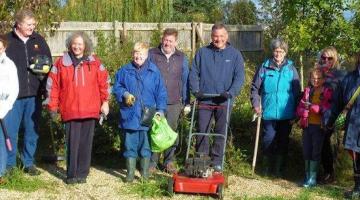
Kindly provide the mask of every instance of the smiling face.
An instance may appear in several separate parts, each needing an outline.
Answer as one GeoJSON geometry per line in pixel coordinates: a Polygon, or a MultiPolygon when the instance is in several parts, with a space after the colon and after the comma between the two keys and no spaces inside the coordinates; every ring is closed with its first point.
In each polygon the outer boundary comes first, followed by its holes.
{"type": "Polygon", "coordinates": [[[328,67],[330,68],[334,66],[335,62],[334,57],[332,55],[331,56],[329,52],[325,52],[321,55],[320,60],[321,58],[321,65],[324,67],[328,67]]]}
{"type": "Polygon", "coordinates": [[[133,54],[133,59],[134,63],[138,66],[142,66],[146,60],[148,56],[148,52],[146,51],[134,51],[133,54]]]}
{"type": "Polygon", "coordinates": [[[279,48],[277,48],[273,50],[273,57],[276,63],[281,64],[285,58],[286,54],[286,53],[283,49],[279,48]]]}
{"type": "Polygon", "coordinates": [[[169,54],[173,52],[177,45],[177,41],[175,35],[164,35],[162,38],[162,47],[163,51],[167,54],[169,54]]]}
{"type": "Polygon", "coordinates": [[[71,43],[71,49],[72,53],[76,56],[74,57],[80,58],[84,56],[85,46],[85,45],[84,41],[82,37],[77,37],[73,39],[71,43]]]}
{"type": "Polygon", "coordinates": [[[214,46],[220,49],[224,49],[228,40],[228,33],[225,28],[219,28],[221,29],[217,29],[213,30],[211,36],[212,42],[214,46]]]}
{"type": "Polygon", "coordinates": [[[27,37],[31,36],[34,31],[36,24],[36,22],[34,18],[29,17],[25,17],[21,22],[17,24],[16,29],[17,33],[22,37],[28,38],[27,37]]]}
{"type": "Polygon", "coordinates": [[[314,71],[311,75],[311,80],[310,78],[311,84],[314,88],[318,88],[322,86],[325,80],[324,79],[323,75],[318,71],[314,71]]]}

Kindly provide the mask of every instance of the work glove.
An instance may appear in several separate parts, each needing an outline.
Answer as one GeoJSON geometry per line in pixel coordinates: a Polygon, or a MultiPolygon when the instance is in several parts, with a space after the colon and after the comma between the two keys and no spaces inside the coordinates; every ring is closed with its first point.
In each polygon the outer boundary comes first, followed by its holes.
{"type": "Polygon", "coordinates": [[[129,92],[125,92],[124,96],[125,100],[125,105],[129,107],[133,106],[135,102],[135,100],[136,100],[134,95],[130,94],[129,92]]]}
{"type": "Polygon", "coordinates": [[[52,121],[55,122],[60,121],[60,115],[55,111],[50,111],[50,116],[52,121]]]}
{"type": "Polygon", "coordinates": [[[109,113],[109,105],[107,101],[106,101],[102,103],[100,111],[102,112],[100,113],[103,113],[106,117],[109,113]]]}
{"type": "Polygon", "coordinates": [[[203,93],[199,91],[195,92],[194,91],[194,96],[198,99],[202,99],[203,97],[203,93]]]}
{"type": "Polygon", "coordinates": [[[225,99],[228,99],[232,97],[232,95],[227,91],[226,91],[222,93],[221,92],[220,96],[225,99]]]}
{"type": "Polygon", "coordinates": [[[191,111],[191,106],[190,105],[186,105],[183,110],[183,114],[186,115],[188,115],[191,111]]]}

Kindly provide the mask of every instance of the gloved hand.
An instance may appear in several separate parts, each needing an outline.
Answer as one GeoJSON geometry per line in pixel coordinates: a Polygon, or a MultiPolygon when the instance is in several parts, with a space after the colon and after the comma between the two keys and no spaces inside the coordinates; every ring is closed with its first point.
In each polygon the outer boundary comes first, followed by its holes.
{"type": "Polygon", "coordinates": [[[190,105],[186,105],[183,110],[183,114],[186,115],[188,115],[191,111],[191,106],[190,105]]]}
{"type": "Polygon", "coordinates": [[[254,109],[253,107],[254,111],[257,115],[261,115],[262,111],[260,107],[254,107],[254,109]]]}
{"type": "Polygon", "coordinates": [[[52,121],[56,122],[60,120],[60,115],[55,111],[50,111],[50,116],[52,121]]]}
{"type": "Polygon", "coordinates": [[[107,101],[106,101],[102,103],[100,111],[102,112],[100,113],[103,113],[106,117],[108,115],[109,111],[109,105],[107,101]]]}
{"type": "Polygon", "coordinates": [[[232,97],[232,95],[227,91],[224,92],[219,95],[225,99],[228,99],[232,97]]]}
{"type": "Polygon", "coordinates": [[[155,116],[160,118],[164,117],[164,113],[160,111],[157,111],[155,114],[155,116]]]}
{"type": "Polygon", "coordinates": [[[203,97],[203,93],[199,91],[195,92],[194,91],[194,96],[198,99],[204,98],[203,97]]]}
{"type": "Polygon", "coordinates": [[[130,107],[134,105],[136,98],[135,100],[135,96],[130,93],[126,92],[125,92],[124,96],[125,100],[125,105],[129,107],[130,107]]]}

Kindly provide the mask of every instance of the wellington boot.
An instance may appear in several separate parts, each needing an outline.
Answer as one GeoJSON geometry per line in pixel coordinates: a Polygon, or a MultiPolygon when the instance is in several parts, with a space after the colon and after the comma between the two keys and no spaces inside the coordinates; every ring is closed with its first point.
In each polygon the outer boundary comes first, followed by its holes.
{"type": "Polygon", "coordinates": [[[344,194],[344,198],[347,199],[360,199],[360,174],[358,174],[354,176],[355,185],[353,190],[345,192],[344,194]]]}
{"type": "Polygon", "coordinates": [[[305,167],[304,171],[305,173],[303,185],[305,188],[305,185],[307,182],[309,178],[310,174],[310,160],[305,160],[304,164],[306,165],[304,165],[305,167]]]}
{"type": "Polygon", "coordinates": [[[134,179],[135,170],[136,166],[136,158],[127,158],[126,161],[127,173],[126,178],[126,182],[130,182],[129,183],[133,181],[134,179]]]}
{"type": "Polygon", "coordinates": [[[306,188],[312,187],[316,186],[317,182],[316,179],[317,181],[317,175],[319,163],[319,161],[314,161],[310,160],[310,168],[309,177],[307,181],[303,186],[306,188]]]}
{"type": "Polygon", "coordinates": [[[141,175],[144,180],[147,180],[149,178],[150,174],[149,170],[150,162],[150,158],[141,158],[140,162],[141,170],[141,175]]]}
{"type": "Polygon", "coordinates": [[[264,176],[270,176],[271,170],[271,163],[270,156],[264,155],[262,159],[262,172],[264,176]]]}
{"type": "Polygon", "coordinates": [[[275,167],[274,176],[277,178],[283,178],[285,173],[284,174],[285,168],[285,162],[286,164],[285,156],[281,155],[276,155],[275,158],[275,167]]]}

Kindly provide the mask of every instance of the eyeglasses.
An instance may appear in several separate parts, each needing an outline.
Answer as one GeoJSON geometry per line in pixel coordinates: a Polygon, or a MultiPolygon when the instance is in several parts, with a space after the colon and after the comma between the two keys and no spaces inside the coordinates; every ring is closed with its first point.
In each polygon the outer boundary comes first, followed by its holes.
{"type": "Polygon", "coordinates": [[[322,61],[323,60],[327,60],[331,61],[335,58],[331,57],[321,56],[322,61]]]}

